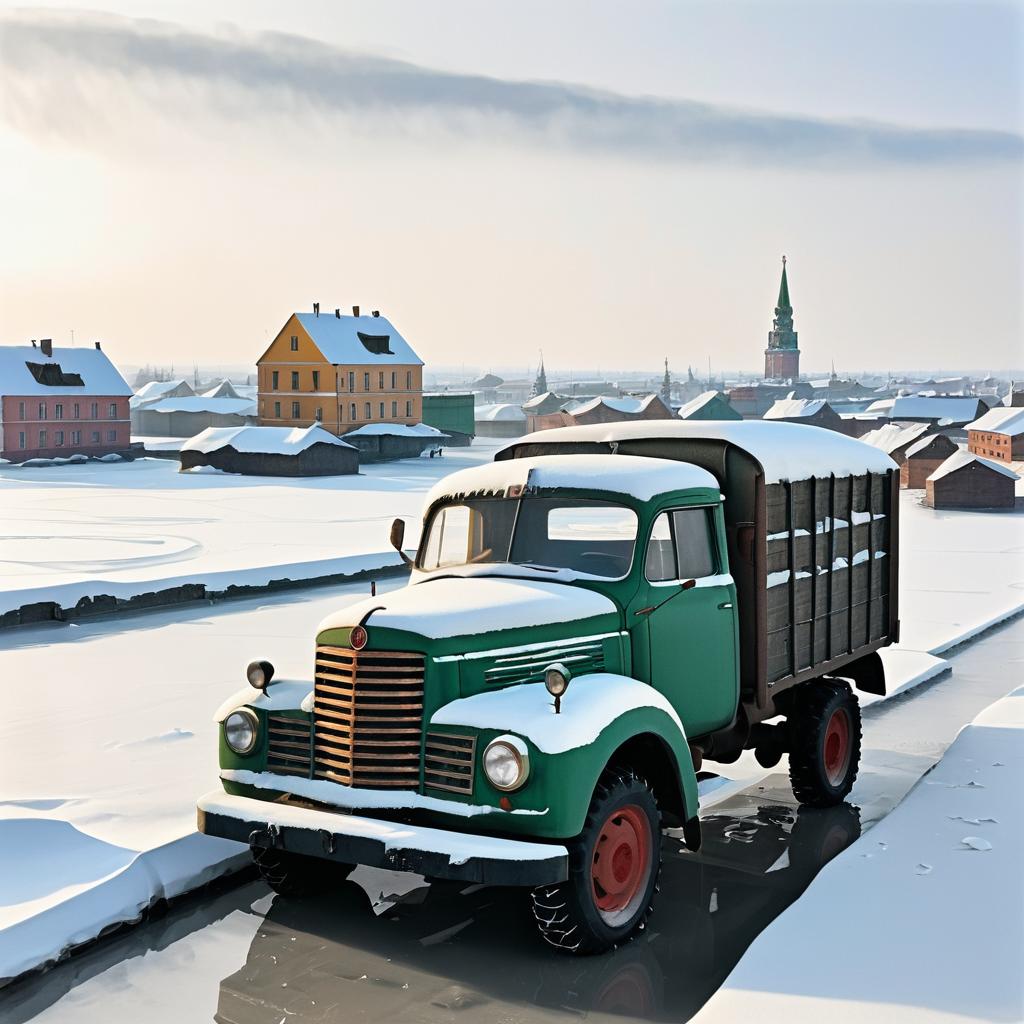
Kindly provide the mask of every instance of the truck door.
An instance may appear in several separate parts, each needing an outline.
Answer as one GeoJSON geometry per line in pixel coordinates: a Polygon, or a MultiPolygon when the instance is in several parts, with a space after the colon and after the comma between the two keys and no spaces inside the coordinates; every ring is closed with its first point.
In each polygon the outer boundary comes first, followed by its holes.
{"type": "Polygon", "coordinates": [[[738,700],[736,601],[735,586],[727,573],[726,556],[718,545],[713,507],[700,507],[661,512],[654,523],[644,562],[648,591],[647,614],[651,683],[672,701],[689,736],[696,736],[728,725],[733,720],[738,700]],[[683,589],[684,582],[696,581],[689,589],[683,589]]]}

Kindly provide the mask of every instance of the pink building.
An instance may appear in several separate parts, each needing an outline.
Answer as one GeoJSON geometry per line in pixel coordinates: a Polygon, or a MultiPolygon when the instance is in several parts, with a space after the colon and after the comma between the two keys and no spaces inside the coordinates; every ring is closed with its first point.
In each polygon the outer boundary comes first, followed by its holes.
{"type": "Polygon", "coordinates": [[[0,347],[0,457],[12,461],[23,461],[30,458],[68,456],[78,453],[95,456],[128,449],[130,442],[129,398],[133,392],[97,343],[94,348],[54,347],[49,339],[37,343],[0,347]]]}

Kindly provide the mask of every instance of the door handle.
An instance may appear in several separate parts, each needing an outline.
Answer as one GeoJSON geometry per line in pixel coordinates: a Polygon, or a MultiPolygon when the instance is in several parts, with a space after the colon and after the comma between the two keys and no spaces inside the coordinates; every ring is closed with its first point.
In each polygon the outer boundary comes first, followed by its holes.
{"type": "Polygon", "coordinates": [[[723,602],[718,605],[718,610],[728,610],[733,608],[732,602],[723,602]]]}

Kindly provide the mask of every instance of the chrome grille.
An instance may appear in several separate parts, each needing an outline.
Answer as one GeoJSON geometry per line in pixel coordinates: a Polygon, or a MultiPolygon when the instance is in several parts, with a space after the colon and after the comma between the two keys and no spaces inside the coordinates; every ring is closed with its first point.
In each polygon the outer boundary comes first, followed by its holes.
{"type": "Polygon", "coordinates": [[[420,751],[423,709],[424,656],[411,652],[361,651],[320,645],[316,652],[314,696],[314,776],[354,786],[418,789],[420,769],[420,751]]]}
{"type": "Polygon", "coordinates": [[[427,733],[425,746],[424,785],[431,788],[466,794],[472,793],[475,758],[476,736],[441,733],[427,733]]]}
{"type": "Polygon", "coordinates": [[[309,777],[311,761],[311,724],[309,720],[270,714],[267,719],[268,727],[268,743],[267,770],[271,772],[309,777]]]}
{"type": "Polygon", "coordinates": [[[554,662],[564,663],[576,675],[602,671],[604,667],[604,650],[602,639],[554,645],[541,649],[499,656],[485,672],[485,683],[501,685],[543,681],[545,669],[554,662]]]}

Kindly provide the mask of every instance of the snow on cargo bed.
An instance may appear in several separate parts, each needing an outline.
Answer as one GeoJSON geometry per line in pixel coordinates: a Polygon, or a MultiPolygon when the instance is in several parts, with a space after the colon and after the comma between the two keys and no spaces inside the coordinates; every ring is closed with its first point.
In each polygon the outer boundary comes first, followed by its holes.
{"type": "Polygon", "coordinates": [[[719,440],[732,444],[750,454],[762,466],[767,484],[818,477],[862,475],[866,473],[885,473],[898,467],[888,455],[876,448],[844,435],[813,426],[769,421],[704,421],[654,420],[650,421],[555,428],[529,434],[503,449],[496,458],[517,447],[534,444],[607,443],[644,439],[719,440]]]}
{"type": "Polygon", "coordinates": [[[208,453],[230,446],[239,452],[259,454],[276,454],[291,455],[303,451],[316,444],[321,443],[350,448],[351,446],[316,423],[306,428],[271,427],[263,426],[210,427],[186,442],[180,450],[208,453]]]}
{"type": "Polygon", "coordinates": [[[471,496],[504,495],[508,487],[551,488],[583,488],[625,493],[644,501],[667,491],[694,488],[718,490],[718,483],[708,471],[685,463],[644,457],[605,455],[565,455],[556,457],[542,456],[498,462],[459,471],[436,484],[427,496],[425,508],[442,499],[455,499],[471,496]]]}

